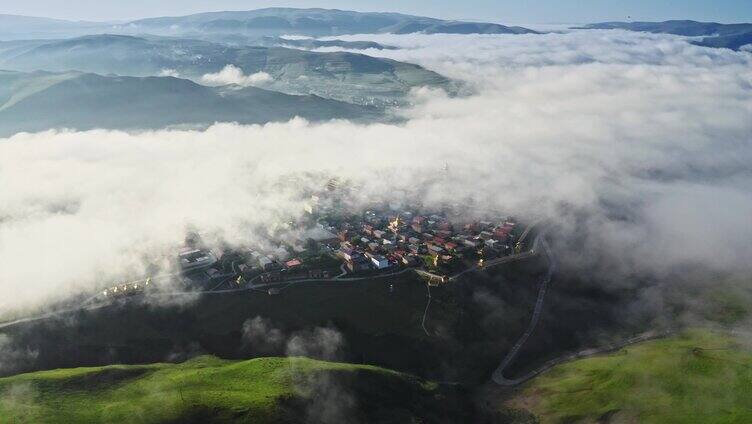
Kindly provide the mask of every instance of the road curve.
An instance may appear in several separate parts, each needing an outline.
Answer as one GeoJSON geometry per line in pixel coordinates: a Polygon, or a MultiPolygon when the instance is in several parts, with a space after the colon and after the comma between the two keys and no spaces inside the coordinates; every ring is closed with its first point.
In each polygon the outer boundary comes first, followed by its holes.
{"type": "Polygon", "coordinates": [[[431,335],[428,331],[425,325],[431,303],[431,298],[432,300],[430,289],[430,284],[426,282],[427,294],[427,301],[422,318],[421,325],[422,328],[426,335],[430,337],[431,335]]]}
{"type": "Polygon", "coordinates": [[[492,380],[496,383],[503,386],[516,386],[524,383],[558,365],[563,363],[596,355],[617,351],[627,346],[634,344],[656,339],[667,337],[675,333],[672,329],[663,331],[648,331],[622,341],[612,343],[596,348],[591,348],[564,355],[546,362],[541,366],[515,379],[507,379],[502,376],[502,380],[492,380]]]}
{"type": "Polygon", "coordinates": [[[541,281],[537,299],[531,319],[526,330],[503,359],[492,375],[492,380],[497,384],[506,386],[510,385],[514,385],[515,380],[509,380],[505,378],[503,374],[505,370],[516,357],[522,347],[533,332],[538,324],[548,286],[557,268],[557,262],[549,245],[543,234],[539,234],[535,239],[533,252],[540,244],[547,257],[549,264],[547,272],[541,281]]]}

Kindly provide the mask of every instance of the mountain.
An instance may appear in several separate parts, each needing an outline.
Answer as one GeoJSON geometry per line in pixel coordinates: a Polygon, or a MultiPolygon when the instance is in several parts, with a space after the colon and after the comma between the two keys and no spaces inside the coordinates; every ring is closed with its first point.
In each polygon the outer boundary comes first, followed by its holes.
{"type": "Polygon", "coordinates": [[[243,361],[222,360],[211,356],[200,356],[180,364],[122,365],[86,368],[64,369],[0,378],[0,393],[4,394],[0,407],[0,416],[10,420],[6,422],[85,423],[303,423],[363,422],[368,423],[437,423],[456,422],[495,423],[494,418],[475,407],[471,395],[456,386],[440,384],[375,366],[328,362],[304,358],[261,358],[243,361]]]}
{"type": "Polygon", "coordinates": [[[78,23],[71,21],[61,20],[48,18],[32,17],[16,15],[0,14],[0,31],[16,31],[20,30],[35,31],[41,29],[67,29],[79,27],[85,23],[78,23]]]}
{"type": "Polygon", "coordinates": [[[156,17],[121,23],[71,21],[34,17],[0,14],[0,40],[65,38],[105,33],[131,35],[148,34],[182,36],[189,35],[193,38],[212,39],[211,35],[224,34],[252,36],[256,38],[264,36],[278,36],[288,34],[315,36],[325,36],[347,34],[397,33],[404,34],[413,32],[467,34],[479,33],[486,34],[519,34],[536,32],[526,28],[487,23],[445,20],[394,13],[371,13],[326,9],[268,8],[248,11],[210,12],[178,17],[156,17]]]}
{"type": "Polygon", "coordinates": [[[96,31],[103,30],[112,25],[104,23],[77,21],[71,21],[47,18],[0,14],[0,39],[7,40],[22,38],[50,38],[65,37],[82,35],[96,31]]]}
{"type": "Polygon", "coordinates": [[[377,119],[381,116],[375,109],[313,96],[296,96],[250,87],[206,87],[187,80],[170,77],[133,77],[105,76],[75,72],[61,73],[25,73],[0,71],[0,136],[7,136],[22,131],[32,132],[55,128],[73,128],[83,130],[99,128],[131,130],[144,129],[156,129],[172,126],[200,127],[219,122],[237,122],[247,124],[265,123],[272,121],[285,121],[297,116],[312,120],[344,119],[361,120],[377,119]]]}
{"type": "Polygon", "coordinates": [[[248,11],[231,11],[203,13],[179,17],[165,17],[144,19],[131,22],[122,27],[133,31],[154,32],[173,34],[182,34],[194,32],[226,32],[265,35],[278,35],[289,34],[313,36],[322,36],[348,34],[396,33],[404,34],[416,32],[470,34],[474,33],[495,34],[509,34],[534,33],[535,31],[520,27],[510,27],[493,23],[481,23],[445,20],[394,13],[367,13],[329,9],[266,8],[248,11]]]}
{"type": "Polygon", "coordinates": [[[694,42],[694,44],[707,47],[724,48],[735,50],[739,50],[744,46],[748,46],[752,45],[752,31],[733,35],[718,36],[716,37],[706,37],[700,41],[694,42]]]}
{"type": "Polygon", "coordinates": [[[709,22],[700,22],[688,20],[673,20],[661,22],[610,22],[590,24],[580,28],[589,29],[621,29],[625,30],[658,33],[665,33],[686,36],[725,36],[748,32],[752,31],[752,24],[724,24],[709,22]]]}
{"type": "Polygon", "coordinates": [[[218,73],[228,65],[233,65],[247,75],[263,72],[269,76],[263,87],[291,94],[313,94],[328,98],[363,104],[388,104],[398,102],[414,87],[427,86],[450,88],[450,82],[440,75],[413,64],[348,52],[313,52],[279,47],[233,46],[196,40],[159,37],[139,37],[104,34],[62,40],[0,43],[0,68],[21,71],[45,70],[55,72],[74,71],[135,76],[161,75],[166,69],[173,75],[199,80],[205,75],[218,73]]]}
{"type": "Polygon", "coordinates": [[[728,24],[709,22],[700,22],[688,20],[673,20],[661,22],[610,22],[590,24],[577,29],[620,29],[624,30],[657,33],[662,33],[692,37],[706,37],[699,41],[695,41],[694,44],[710,47],[720,47],[738,50],[743,46],[752,43],[752,23],[728,24]]]}

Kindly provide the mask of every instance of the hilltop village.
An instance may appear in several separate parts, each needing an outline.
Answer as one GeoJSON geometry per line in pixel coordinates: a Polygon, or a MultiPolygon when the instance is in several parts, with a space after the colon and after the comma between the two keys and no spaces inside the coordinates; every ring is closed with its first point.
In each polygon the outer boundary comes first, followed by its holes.
{"type": "MultiPolygon", "coordinates": [[[[492,219],[463,221],[447,211],[424,212],[411,208],[396,208],[378,204],[358,215],[347,215],[336,212],[334,208],[322,206],[318,196],[312,196],[305,206],[305,219],[299,223],[292,222],[284,224],[272,243],[262,247],[244,247],[208,248],[198,233],[189,233],[178,257],[178,273],[170,276],[179,279],[188,286],[207,291],[231,290],[246,287],[272,286],[279,283],[307,280],[327,280],[361,278],[412,269],[441,281],[470,268],[477,268],[521,252],[524,248],[528,232],[512,217],[499,217],[492,219]]],[[[140,293],[161,277],[154,277],[134,282],[117,284],[104,292],[105,296],[119,296],[140,293]]]]}

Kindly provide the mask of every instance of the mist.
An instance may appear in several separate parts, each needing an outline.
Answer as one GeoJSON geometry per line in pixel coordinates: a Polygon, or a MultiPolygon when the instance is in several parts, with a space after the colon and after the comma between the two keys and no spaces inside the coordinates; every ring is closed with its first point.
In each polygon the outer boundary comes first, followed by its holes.
{"type": "Polygon", "coordinates": [[[411,107],[399,110],[403,123],[363,125],[340,120],[313,124],[301,119],[259,126],[218,123],[203,131],[173,130],[132,133],[102,130],[82,132],[63,130],[17,135],[0,141],[0,309],[28,306],[144,271],[145,265],[171,256],[189,228],[196,228],[218,240],[241,246],[267,238],[263,228],[303,215],[303,194],[335,177],[359,186],[359,202],[420,200],[428,207],[451,203],[466,204],[468,217],[486,208],[526,219],[544,219],[562,230],[565,235],[584,237],[585,241],[567,255],[585,262],[596,253],[624,272],[665,273],[687,265],[730,271],[749,271],[752,251],[752,53],[697,47],[678,37],[609,31],[574,32],[560,34],[503,36],[367,35],[368,39],[403,48],[367,53],[414,62],[465,83],[466,94],[454,98],[440,91],[421,89],[412,92],[411,107]]]}

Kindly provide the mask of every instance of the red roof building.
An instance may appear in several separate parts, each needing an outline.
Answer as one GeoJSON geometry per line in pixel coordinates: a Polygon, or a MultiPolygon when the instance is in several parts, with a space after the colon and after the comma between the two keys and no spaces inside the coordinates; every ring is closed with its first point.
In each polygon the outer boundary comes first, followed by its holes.
{"type": "Polygon", "coordinates": [[[286,267],[288,268],[292,268],[297,267],[302,265],[302,262],[298,259],[293,259],[286,262],[285,263],[286,267]]]}

